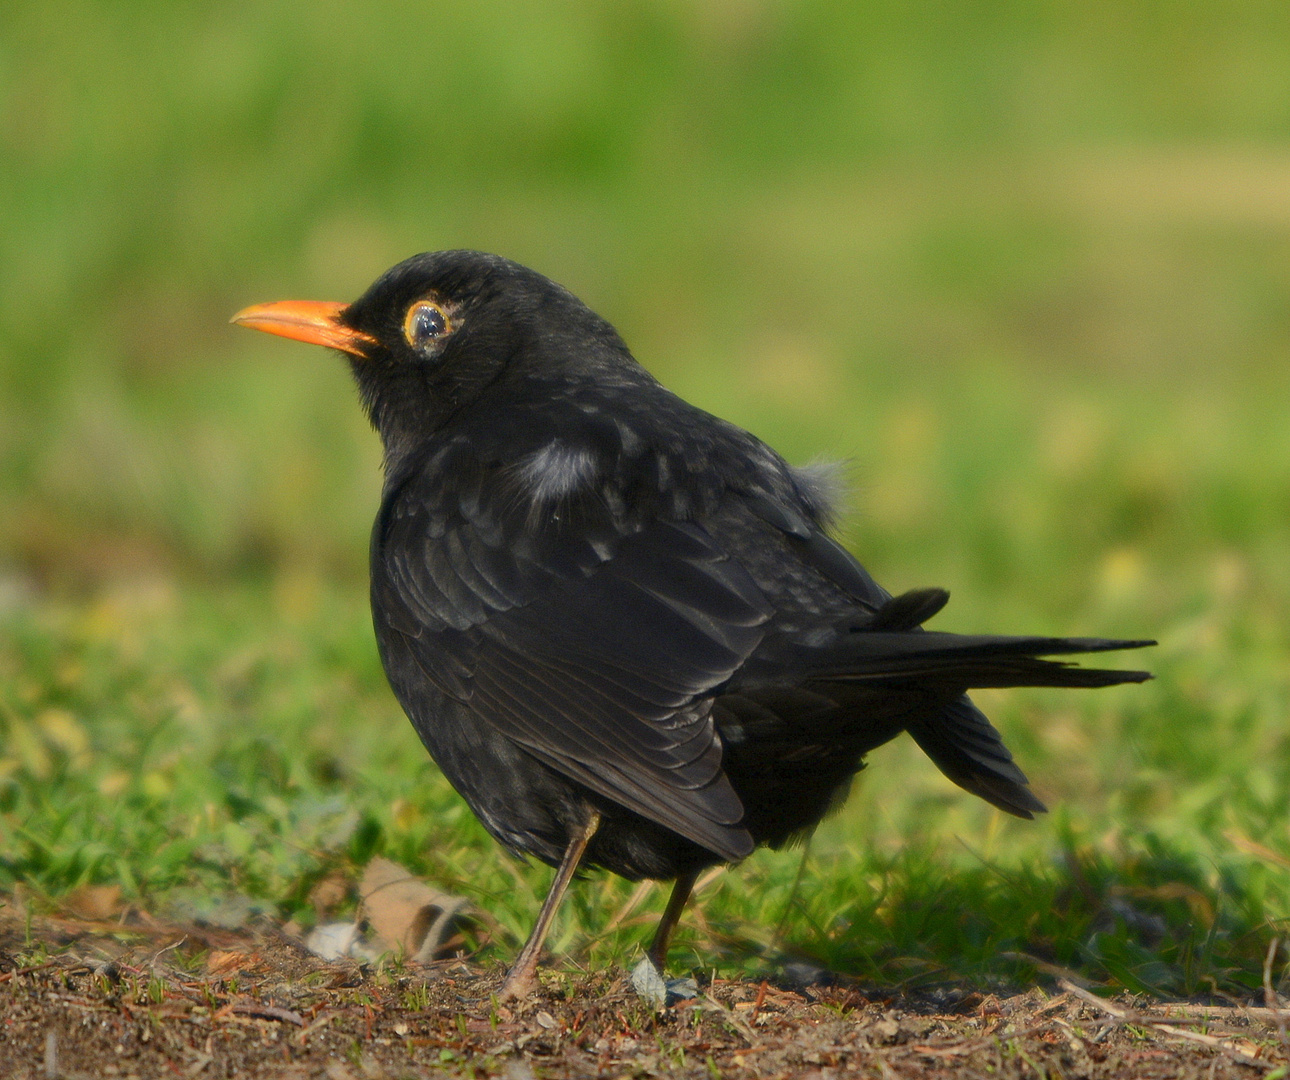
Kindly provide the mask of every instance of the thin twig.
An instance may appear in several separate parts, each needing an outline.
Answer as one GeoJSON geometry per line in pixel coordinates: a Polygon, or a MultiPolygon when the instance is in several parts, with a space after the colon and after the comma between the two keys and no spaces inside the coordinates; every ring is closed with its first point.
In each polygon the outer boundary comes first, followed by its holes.
{"type": "Polygon", "coordinates": [[[1098,984],[1084,977],[1075,971],[1032,955],[1023,951],[1008,950],[999,953],[1002,958],[1029,964],[1045,974],[1088,987],[1098,984]]]}
{"type": "MultiPolygon", "coordinates": [[[[1274,1064],[1256,1056],[1232,1040],[1219,1038],[1178,1027],[1160,1018],[1142,1014],[1119,1006],[1063,980],[1061,984],[1064,990],[1088,1004],[1115,1018],[1118,1022],[1149,1027],[1178,1039],[1201,1044],[1229,1054],[1242,1062],[1259,1068],[1270,1069],[1274,1064]]],[[[1250,1047],[1257,1053],[1258,1048],[1247,1042],[1250,1047]]]]}
{"type": "Polygon", "coordinates": [[[169,945],[164,947],[154,954],[148,964],[148,966],[153,975],[157,975],[157,968],[158,962],[162,956],[166,953],[177,949],[181,946],[189,939],[186,933],[183,937],[169,945]]]}
{"type": "Polygon", "coordinates": [[[996,1030],[985,1036],[946,1045],[920,1043],[907,1045],[903,1050],[929,1056],[963,1056],[993,1045],[998,1041],[1009,1041],[1028,1038],[1050,1029],[1058,1021],[1051,1020],[1011,1033],[1001,1033],[996,1030]]]}
{"type": "Polygon", "coordinates": [[[300,1014],[294,1011],[275,1006],[253,1002],[232,1004],[231,1008],[232,1014],[275,1020],[281,1022],[290,1023],[300,1027],[305,1027],[305,1020],[300,1014]]]}
{"type": "Polygon", "coordinates": [[[1257,1006],[1236,1006],[1202,1005],[1169,1002],[1160,1007],[1180,1013],[1184,1017],[1230,1019],[1239,1017],[1270,1025],[1274,1024],[1286,1015],[1286,1010],[1272,1010],[1257,1006]]]}
{"type": "Polygon", "coordinates": [[[1070,995],[1063,993],[1051,999],[1040,1008],[1036,1010],[1035,1015],[1042,1015],[1066,1004],[1070,995]]]}
{"type": "Polygon", "coordinates": [[[746,1039],[750,1046],[755,1046],[758,1041],[755,1031],[731,1010],[710,994],[704,993],[701,999],[705,1007],[710,1008],[719,1013],[729,1026],[733,1027],[746,1039]]]}

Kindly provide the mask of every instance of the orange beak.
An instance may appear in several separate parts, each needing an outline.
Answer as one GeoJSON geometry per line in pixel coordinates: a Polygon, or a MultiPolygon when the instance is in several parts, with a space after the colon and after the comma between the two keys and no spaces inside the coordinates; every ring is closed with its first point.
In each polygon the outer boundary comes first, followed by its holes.
{"type": "Polygon", "coordinates": [[[341,324],[337,319],[348,306],[344,303],[312,301],[283,301],[247,307],[232,317],[233,323],[291,339],[337,349],[358,357],[368,356],[365,346],[377,345],[376,338],[341,324]]]}

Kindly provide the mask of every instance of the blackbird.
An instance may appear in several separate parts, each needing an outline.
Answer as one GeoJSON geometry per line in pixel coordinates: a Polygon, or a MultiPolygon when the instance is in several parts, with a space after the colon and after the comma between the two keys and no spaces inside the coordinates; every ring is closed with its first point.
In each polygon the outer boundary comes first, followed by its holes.
{"type": "Polygon", "coordinates": [[[1082,668],[1042,657],[1136,648],[1153,642],[949,634],[921,629],[949,598],[935,587],[892,596],[829,534],[833,481],[819,469],[794,467],[754,436],[679,399],[638,364],[614,328],[554,281],[506,259],[469,250],[419,254],[390,269],[353,303],[285,302],[247,307],[233,322],[347,353],[362,402],[383,443],[385,483],[370,545],[372,614],[380,656],[392,688],[435,762],[492,835],[507,848],[559,868],[533,931],[506,978],[501,997],[518,997],[532,988],[543,937],[578,866],[600,866],[630,879],[676,879],[648,955],[658,968],[699,870],[804,836],[843,799],[867,752],[906,731],[952,782],[1023,819],[1044,810],[996,730],[965,694],[972,688],[1024,686],[1094,687],[1146,680],[1146,672],[1082,668]]]}

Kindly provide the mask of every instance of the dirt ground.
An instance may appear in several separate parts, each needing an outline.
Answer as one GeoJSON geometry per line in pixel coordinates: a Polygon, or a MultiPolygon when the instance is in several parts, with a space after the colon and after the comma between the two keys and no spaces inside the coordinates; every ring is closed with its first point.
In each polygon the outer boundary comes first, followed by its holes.
{"type": "Polygon", "coordinates": [[[879,989],[840,985],[797,987],[715,980],[690,999],[655,1012],[635,995],[623,971],[547,972],[542,989],[517,1008],[497,1007],[491,997],[502,974],[458,959],[425,966],[374,966],[318,960],[272,925],[240,933],[138,920],[131,926],[67,918],[0,918],[0,1076],[13,1078],[290,1077],[344,1080],[414,1077],[716,1077],[1265,1077],[1276,1080],[1290,1072],[1284,1017],[1267,1008],[1156,1003],[1122,998],[1101,1003],[1070,983],[1006,998],[952,990],[922,998],[884,996],[879,989]]]}

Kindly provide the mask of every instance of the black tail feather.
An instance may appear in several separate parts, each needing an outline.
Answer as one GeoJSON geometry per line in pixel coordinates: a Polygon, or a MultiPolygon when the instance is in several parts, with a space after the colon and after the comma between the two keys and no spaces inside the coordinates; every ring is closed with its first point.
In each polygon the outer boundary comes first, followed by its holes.
{"type": "Polygon", "coordinates": [[[950,780],[995,806],[1015,816],[1028,819],[1047,810],[1044,804],[1029,790],[1026,776],[1015,763],[1000,734],[985,715],[964,695],[926,719],[910,723],[907,729],[920,747],[950,780]]]}
{"type": "Polygon", "coordinates": [[[949,600],[949,592],[939,588],[928,588],[908,591],[892,598],[879,608],[863,626],[864,631],[909,631],[915,629],[939,612],[949,600]]]}
{"type": "Polygon", "coordinates": [[[1146,671],[1082,668],[1066,662],[1039,659],[1044,656],[1075,655],[1154,646],[1155,641],[1081,638],[1015,637],[984,635],[962,635],[937,632],[896,632],[859,630],[847,635],[834,649],[814,651],[808,663],[813,679],[860,681],[933,690],[997,688],[1020,686],[1097,687],[1146,681],[1153,676],[1146,671]]]}
{"type": "Polygon", "coordinates": [[[1086,638],[1011,637],[927,632],[913,626],[903,630],[896,628],[924,611],[938,607],[935,592],[928,590],[893,599],[891,615],[881,608],[872,623],[845,634],[832,648],[812,650],[806,664],[812,681],[921,692],[941,699],[905,725],[916,742],[950,780],[1004,811],[1026,819],[1046,809],[1033,794],[998,732],[965,694],[970,689],[1028,686],[1057,687],[1098,687],[1145,681],[1153,677],[1146,671],[1086,668],[1041,657],[1089,654],[1155,645],[1154,641],[1086,638]]]}

